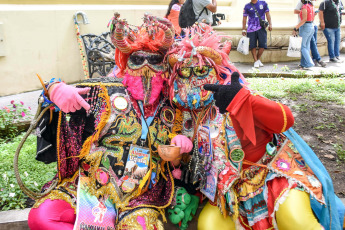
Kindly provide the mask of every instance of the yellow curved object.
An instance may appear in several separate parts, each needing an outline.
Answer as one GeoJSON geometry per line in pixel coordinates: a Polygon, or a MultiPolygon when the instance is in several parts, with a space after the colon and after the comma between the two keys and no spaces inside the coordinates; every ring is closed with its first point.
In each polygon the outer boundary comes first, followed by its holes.
{"type": "Polygon", "coordinates": [[[200,214],[198,220],[198,230],[236,230],[235,225],[229,215],[225,218],[224,218],[217,206],[213,206],[208,202],[203,209],[200,214]]]}
{"type": "Polygon", "coordinates": [[[293,189],[289,191],[288,196],[284,202],[280,205],[278,210],[276,213],[276,217],[277,223],[279,230],[315,230],[322,229],[322,227],[319,223],[317,219],[314,215],[311,208],[309,194],[305,192],[298,190],[293,189]]]}

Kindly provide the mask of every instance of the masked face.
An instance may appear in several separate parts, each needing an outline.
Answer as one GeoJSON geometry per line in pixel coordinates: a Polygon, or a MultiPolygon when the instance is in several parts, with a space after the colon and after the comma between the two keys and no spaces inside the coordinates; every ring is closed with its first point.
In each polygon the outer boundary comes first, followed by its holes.
{"type": "Polygon", "coordinates": [[[158,53],[143,51],[137,51],[132,53],[128,59],[127,66],[127,72],[124,79],[123,83],[131,94],[134,99],[143,101],[145,105],[153,104],[158,98],[163,88],[164,80],[162,76],[167,72],[167,65],[163,63],[164,56],[158,53]]]}
{"type": "Polygon", "coordinates": [[[186,108],[193,109],[197,109],[205,106],[212,102],[213,96],[211,92],[203,89],[204,84],[214,84],[218,82],[215,69],[210,65],[206,64],[202,64],[200,68],[198,59],[194,58],[192,62],[188,64],[189,60],[186,59],[184,64],[177,70],[177,76],[174,82],[174,100],[180,105],[186,108]]]}

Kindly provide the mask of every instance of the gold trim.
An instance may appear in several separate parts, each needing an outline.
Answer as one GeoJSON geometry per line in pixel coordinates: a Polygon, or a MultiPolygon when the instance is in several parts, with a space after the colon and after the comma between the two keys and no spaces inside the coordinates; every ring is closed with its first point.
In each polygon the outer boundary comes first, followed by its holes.
{"type": "Polygon", "coordinates": [[[283,128],[282,128],[281,132],[285,132],[286,130],[285,131],[287,124],[287,120],[286,113],[282,105],[283,104],[277,103],[281,108],[282,110],[284,122],[283,128]]]}
{"type": "Polygon", "coordinates": [[[60,110],[59,112],[58,124],[57,129],[57,135],[56,139],[57,138],[56,142],[57,148],[57,156],[58,160],[57,158],[58,168],[58,176],[59,178],[58,183],[61,183],[60,164],[61,166],[60,151],[60,147],[59,149],[60,143],[60,133],[61,125],[62,113],[60,110]]]}
{"type": "Polygon", "coordinates": [[[123,87],[125,86],[121,83],[105,83],[96,82],[92,83],[81,83],[76,85],[79,86],[90,86],[88,87],[96,86],[100,86],[98,85],[105,86],[112,86],[119,87],[123,87]]]}

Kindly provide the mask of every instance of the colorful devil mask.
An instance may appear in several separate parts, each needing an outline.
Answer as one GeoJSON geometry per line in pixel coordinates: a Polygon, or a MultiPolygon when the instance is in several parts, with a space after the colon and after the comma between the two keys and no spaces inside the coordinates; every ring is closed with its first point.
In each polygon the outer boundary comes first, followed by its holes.
{"type": "Polygon", "coordinates": [[[145,13],[144,22],[141,26],[133,28],[124,20],[119,19],[119,15],[115,15],[113,19],[111,40],[116,47],[115,59],[116,63],[119,68],[116,75],[124,78],[123,84],[127,87],[127,89],[134,99],[143,101],[145,105],[154,104],[158,99],[168,75],[167,64],[163,62],[166,51],[173,43],[174,30],[170,21],[149,15],[145,13]]]}
{"type": "Polygon", "coordinates": [[[231,47],[231,43],[227,42],[221,43],[222,37],[218,34],[210,27],[203,24],[196,25],[188,31],[186,37],[175,47],[168,52],[168,61],[173,71],[170,77],[169,85],[170,87],[170,99],[180,106],[191,109],[197,109],[205,106],[209,104],[213,101],[213,93],[203,89],[203,85],[208,84],[227,84],[229,81],[231,72],[237,69],[229,63],[229,57],[228,57],[231,47]]]}

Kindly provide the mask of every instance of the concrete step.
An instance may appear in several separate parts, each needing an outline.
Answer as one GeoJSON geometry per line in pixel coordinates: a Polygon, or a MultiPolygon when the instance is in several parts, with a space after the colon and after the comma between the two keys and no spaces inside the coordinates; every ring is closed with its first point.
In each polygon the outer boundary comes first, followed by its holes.
{"type": "MultiPolygon", "coordinates": [[[[13,210],[0,212],[0,230],[29,230],[29,228],[27,222],[28,216],[30,209],[28,208],[29,209],[19,210],[13,210]]],[[[196,230],[197,228],[197,218],[194,218],[189,224],[189,225],[188,229],[192,230],[196,230]]],[[[168,221],[169,222],[165,224],[165,229],[168,230],[175,230],[179,229],[168,221]]],[[[198,216],[201,210],[200,206],[198,210],[196,216],[198,216]]],[[[342,201],[345,206],[345,198],[341,198],[342,201]]]]}
{"type": "Polygon", "coordinates": [[[13,210],[0,212],[0,230],[29,230],[28,223],[27,225],[28,213],[29,215],[30,208],[26,208],[28,209],[20,210],[13,210]]]}

